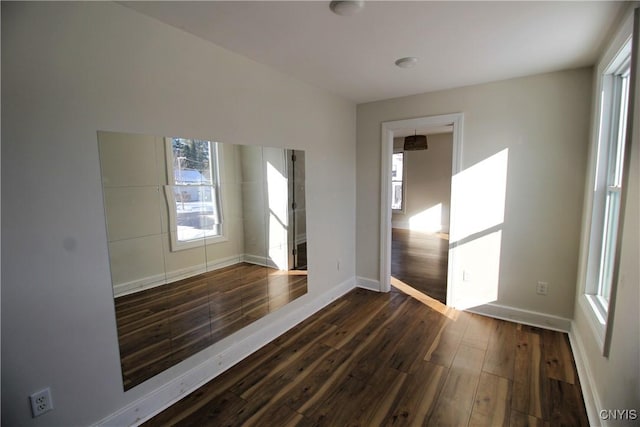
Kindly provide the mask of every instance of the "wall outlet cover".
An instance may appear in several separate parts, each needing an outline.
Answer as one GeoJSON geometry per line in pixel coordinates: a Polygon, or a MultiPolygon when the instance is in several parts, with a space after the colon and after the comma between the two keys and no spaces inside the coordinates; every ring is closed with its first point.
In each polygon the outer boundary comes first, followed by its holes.
{"type": "Polygon", "coordinates": [[[548,289],[548,284],[549,283],[540,281],[537,283],[536,292],[537,294],[542,295],[547,295],[548,289]]]}
{"type": "Polygon", "coordinates": [[[30,395],[29,397],[31,405],[32,413],[34,418],[39,416],[53,409],[53,405],[52,401],[50,388],[48,387],[44,389],[30,395]]]}

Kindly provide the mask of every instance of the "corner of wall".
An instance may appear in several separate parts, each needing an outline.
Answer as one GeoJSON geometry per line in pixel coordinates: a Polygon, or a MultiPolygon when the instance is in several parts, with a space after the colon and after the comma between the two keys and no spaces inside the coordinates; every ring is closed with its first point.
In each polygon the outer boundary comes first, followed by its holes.
{"type": "Polygon", "coordinates": [[[381,288],[379,280],[370,279],[365,277],[357,276],[356,279],[356,287],[373,291],[377,292],[381,292],[381,288]]]}

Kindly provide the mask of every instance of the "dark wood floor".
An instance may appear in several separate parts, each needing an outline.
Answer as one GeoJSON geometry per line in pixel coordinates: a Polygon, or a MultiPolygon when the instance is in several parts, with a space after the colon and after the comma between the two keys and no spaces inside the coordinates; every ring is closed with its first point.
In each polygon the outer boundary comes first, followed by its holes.
{"type": "Polygon", "coordinates": [[[453,310],[414,290],[411,297],[394,287],[390,293],[379,293],[358,289],[344,296],[147,422],[147,426],[277,426],[310,425],[337,426],[424,425],[580,426],[588,423],[567,335],[453,310]]]}
{"type": "Polygon", "coordinates": [[[159,373],[306,293],[307,289],[306,271],[283,271],[246,263],[240,263],[232,266],[188,278],[165,285],[117,298],[115,302],[124,390],[127,390],[159,373]]]}
{"type": "Polygon", "coordinates": [[[448,256],[449,243],[448,235],[413,231],[402,229],[392,228],[392,249],[391,272],[392,276],[410,285],[420,291],[441,302],[446,304],[448,256]]]}

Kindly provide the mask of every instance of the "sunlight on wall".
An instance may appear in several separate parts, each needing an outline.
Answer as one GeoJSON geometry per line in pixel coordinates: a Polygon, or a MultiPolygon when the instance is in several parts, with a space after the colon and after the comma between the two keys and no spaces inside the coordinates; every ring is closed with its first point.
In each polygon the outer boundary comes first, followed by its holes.
{"type": "Polygon", "coordinates": [[[463,268],[456,272],[455,280],[456,284],[454,306],[458,309],[465,309],[484,304],[497,300],[498,294],[502,231],[499,230],[468,242],[453,249],[461,260],[463,268]]]}
{"type": "Polygon", "coordinates": [[[409,218],[409,228],[410,230],[426,232],[438,232],[442,230],[442,211],[443,207],[441,203],[425,210],[409,218]]]}
{"type": "Polygon", "coordinates": [[[269,215],[268,234],[268,253],[270,259],[279,270],[288,270],[288,224],[287,220],[288,204],[288,190],[286,177],[275,167],[269,162],[267,162],[267,187],[269,215]]]}
{"type": "Polygon", "coordinates": [[[452,246],[451,253],[457,260],[450,283],[453,284],[453,305],[458,309],[464,309],[496,301],[498,297],[502,234],[502,226],[504,222],[508,161],[508,148],[478,163],[454,176],[452,180],[452,211],[455,215],[451,230],[450,242],[452,246]]]}
{"type": "Polygon", "coordinates": [[[456,213],[455,226],[451,230],[451,240],[455,242],[503,223],[504,217],[508,156],[508,148],[455,175],[452,180],[452,210],[456,213]]]}
{"type": "Polygon", "coordinates": [[[287,180],[283,173],[281,172],[269,162],[267,162],[267,178],[268,200],[268,206],[273,215],[275,215],[282,224],[286,225],[287,221],[287,199],[288,195],[287,180]]]}

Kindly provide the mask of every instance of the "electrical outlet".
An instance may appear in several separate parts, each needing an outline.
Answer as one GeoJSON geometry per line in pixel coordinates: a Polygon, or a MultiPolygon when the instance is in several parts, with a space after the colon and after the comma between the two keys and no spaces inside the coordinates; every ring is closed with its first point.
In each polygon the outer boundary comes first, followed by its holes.
{"type": "Polygon", "coordinates": [[[471,275],[471,273],[467,270],[463,270],[463,275],[462,273],[463,278],[463,282],[469,282],[472,280],[471,275]]]}
{"type": "Polygon", "coordinates": [[[50,388],[47,388],[32,394],[29,397],[31,405],[32,413],[34,418],[43,414],[53,409],[53,405],[51,395],[50,388]]]}
{"type": "Polygon", "coordinates": [[[547,295],[548,288],[548,284],[549,283],[540,281],[537,283],[536,292],[539,295],[547,295]]]}

